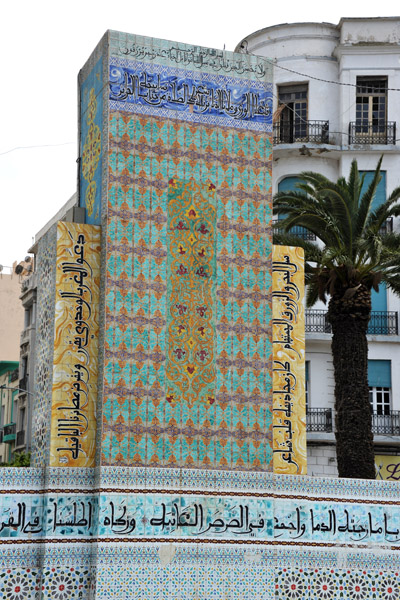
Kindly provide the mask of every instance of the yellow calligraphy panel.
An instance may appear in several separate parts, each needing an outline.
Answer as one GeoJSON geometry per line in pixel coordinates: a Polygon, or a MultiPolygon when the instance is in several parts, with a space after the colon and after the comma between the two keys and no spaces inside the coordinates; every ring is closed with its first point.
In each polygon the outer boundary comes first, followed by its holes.
{"type": "Polygon", "coordinates": [[[376,480],[383,480],[400,481],[400,455],[375,455],[376,480]]]}
{"type": "Polygon", "coordinates": [[[100,268],[100,227],[86,224],[59,222],[57,228],[56,296],[54,344],[50,457],[50,467],[93,467],[95,460],[97,383],[98,357],[98,311],[100,268]]]}
{"type": "Polygon", "coordinates": [[[304,305],[304,250],[298,247],[273,246],[273,415],[273,472],[280,474],[306,474],[307,470],[305,400],[305,328],[304,305]]]}

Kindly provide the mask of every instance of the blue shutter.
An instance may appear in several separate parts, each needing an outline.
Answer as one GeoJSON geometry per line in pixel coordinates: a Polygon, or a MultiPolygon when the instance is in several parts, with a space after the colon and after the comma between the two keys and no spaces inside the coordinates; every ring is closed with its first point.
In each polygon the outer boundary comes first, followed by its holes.
{"type": "MultiPolygon", "coordinates": [[[[375,312],[379,311],[386,312],[387,310],[387,293],[385,284],[381,283],[379,287],[379,292],[372,291],[371,297],[372,309],[375,312]]],[[[386,172],[381,170],[381,179],[378,185],[375,196],[372,203],[372,210],[374,210],[380,206],[386,199],[386,172]]],[[[365,193],[374,176],[374,171],[360,171],[360,175],[365,174],[364,184],[361,191],[361,194],[365,193]]],[[[385,331],[384,325],[381,333],[387,333],[387,326],[385,331]]],[[[376,331],[369,331],[369,333],[376,333],[376,331]]],[[[370,328],[374,324],[370,323],[370,328]]]]}
{"type": "Polygon", "coordinates": [[[391,388],[391,360],[368,360],[368,385],[371,387],[384,387],[391,388]]]}
{"type": "Polygon", "coordinates": [[[371,297],[372,311],[382,311],[387,312],[387,293],[386,284],[382,282],[379,285],[379,293],[372,289],[371,297]]]}
{"type": "MultiPolygon", "coordinates": [[[[372,210],[374,210],[380,206],[386,199],[386,172],[381,170],[381,179],[378,185],[372,204],[372,210]]],[[[360,171],[360,176],[365,174],[364,184],[361,190],[361,194],[366,192],[373,178],[375,171],[360,171]]]]}
{"type": "MultiPolygon", "coordinates": [[[[278,185],[278,191],[281,192],[293,191],[297,191],[296,183],[300,182],[302,178],[295,176],[289,176],[280,181],[278,185]]],[[[298,226],[293,227],[290,231],[293,234],[302,236],[305,232],[305,228],[298,226]]],[[[278,215],[278,220],[285,218],[285,214],[278,215]]]]}

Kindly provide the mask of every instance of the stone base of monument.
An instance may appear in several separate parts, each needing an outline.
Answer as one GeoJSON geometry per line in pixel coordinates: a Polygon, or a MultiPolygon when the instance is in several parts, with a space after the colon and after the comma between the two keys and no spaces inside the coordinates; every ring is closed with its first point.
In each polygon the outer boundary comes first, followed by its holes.
{"type": "Polygon", "coordinates": [[[400,508],[398,504],[400,484],[393,482],[283,476],[260,473],[113,467],[97,469],[19,469],[5,468],[0,470],[1,510],[0,552],[1,572],[1,598],[16,600],[43,599],[192,599],[307,599],[369,599],[398,600],[400,592],[400,508]]]}

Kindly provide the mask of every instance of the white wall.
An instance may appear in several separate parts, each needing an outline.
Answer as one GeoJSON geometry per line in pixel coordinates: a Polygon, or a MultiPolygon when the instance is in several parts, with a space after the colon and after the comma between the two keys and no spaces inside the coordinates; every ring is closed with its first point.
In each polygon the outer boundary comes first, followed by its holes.
{"type": "Polygon", "coordinates": [[[338,473],[337,471],[336,450],[334,445],[330,446],[327,445],[323,446],[307,446],[307,474],[311,476],[322,477],[337,477],[338,473]]]}
{"type": "Polygon", "coordinates": [[[334,382],[332,356],[330,350],[330,337],[326,340],[316,340],[306,339],[306,361],[309,361],[309,408],[334,408],[334,382]]]}

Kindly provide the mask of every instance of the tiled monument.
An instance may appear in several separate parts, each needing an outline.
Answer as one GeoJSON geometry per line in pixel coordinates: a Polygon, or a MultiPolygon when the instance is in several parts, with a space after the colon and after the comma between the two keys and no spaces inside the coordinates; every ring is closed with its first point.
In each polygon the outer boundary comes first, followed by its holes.
{"type": "Polygon", "coordinates": [[[86,224],[56,223],[40,241],[37,258],[38,276],[37,369],[35,383],[33,469],[1,469],[1,597],[14,600],[125,599],[273,599],[399,599],[400,533],[399,483],[319,479],[306,476],[304,379],[303,256],[298,248],[271,247],[272,84],[270,62],[252,55],[237,54],[108,31],[80,74],[80,203],[86,210],[86,224]]]}

